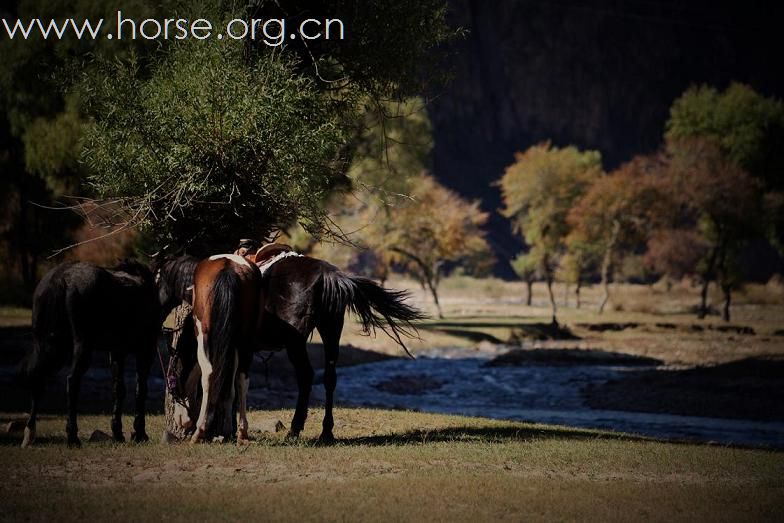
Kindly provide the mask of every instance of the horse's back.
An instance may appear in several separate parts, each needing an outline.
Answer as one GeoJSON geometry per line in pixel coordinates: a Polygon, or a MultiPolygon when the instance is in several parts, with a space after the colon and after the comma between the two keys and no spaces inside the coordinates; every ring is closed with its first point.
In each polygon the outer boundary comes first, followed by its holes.
{"type": "Polygon", "coordinates": [[[263,321],[266,325],[274,325],[277,321],[281,321],[296,329],[301,335],[306,336],[314,329],[321,290],[320,283],[322,275],[337,268],[325,261],[307,256],[292,256],[282,258],[269,267],[262,276],[261,304],[263,321]]]}
{"type": "Polygon", "coordinates": [[[157,297],[153,279],[104,268],[84,262],[66,262],[54,268],[44,276],[36,289],[33,305],[33,331],[39,337],[47,337],[56,341],[76,337],[82,341],[95,343],[100,348],[111,349],[114,345],[133,349],[135,345],[156,335],[158,326],[157,297]]]}

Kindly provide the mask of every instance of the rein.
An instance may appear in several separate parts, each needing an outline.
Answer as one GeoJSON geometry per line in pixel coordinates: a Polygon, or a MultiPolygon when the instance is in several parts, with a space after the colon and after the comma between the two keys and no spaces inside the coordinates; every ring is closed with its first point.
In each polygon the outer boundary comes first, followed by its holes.
{"type": "Polygon", "coordinates": [[[269,386],[269,367],[268,363],[271,358],[275,355],[275,351],[269,351],[267,357],[254,353],[253,355],[254,359],[260,360],[263,365],[266,385],[269,386]]]}
{"type": "Polygon", "coordinates": [[[163,327],[163,332],[172,335],[171,343],[169,346],[169,362],[168,369],[164,368],[163,359],[160,352],[160,347],[158,347],[159,360],[165,380],[167,389],[173,400],[184,406],[184,398],[181,398],[177,391],[178,377],[174,367],[178,354],[179,340],[185,326],[186,320],[192,311],[192,307],[184,302],[174,309],[174,328],[163,327]]]}

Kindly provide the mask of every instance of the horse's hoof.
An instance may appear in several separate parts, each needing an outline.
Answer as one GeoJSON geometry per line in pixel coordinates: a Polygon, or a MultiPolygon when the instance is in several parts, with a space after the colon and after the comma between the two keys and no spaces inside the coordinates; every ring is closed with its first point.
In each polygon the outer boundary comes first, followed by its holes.
{"type": "Polygon", "coordinates": [[[331,432],[329,433],[322,433],[317,441],[321,444],[325,445],[329,445],[333,444],[337,441],[336,440],[333,434],[331,432]]]}
{"type": "Polygon", "coordinates": [[[191,444],[197,444],[201,443],[205,441],[204,437],[205,433],[205,431],[200,429],[197,429],[192,436],[190,440],[191,444]]]}
{"type": "Polygon", "coordinates": [[[81,442],[79,438],[69,438],[67,444],[69,448],[81,448],[81,442]]]}
{"type": "Polygon", "coordinates": [[[131,440],[136,443],[141,443],[150,441],[149,440],[149,436],[145,433],[147,432],[143,432],[137,433],[135,432],[131,434],[131,440]]]}
{"type": "Polygon", "coordinates": [[[24,428],[24,436],[23,441],[21,445],[22,448],[26,448],[32,445],[35,440],[35,430],[28,427],[24,428]]]}
{"type": "Polygon", "coordinates": [[[112,437],[113,441],[117,442],[118,443],[122,443],[126,442],[124,434],[121,432],[118,433],[113,433],[112,437]]]}
{"type": "Polygon", "coordinates": [[[250,441],[247,430],[243,429],[239,429],[236,434],[236,439],[238,446],[246,445],[250,443],[250,441]]]}
{"type": "Polygon", "coordinates": [[[297,442],[299,439],[300,432],[289,431],[284,439],[289,442],[297,442]]]}

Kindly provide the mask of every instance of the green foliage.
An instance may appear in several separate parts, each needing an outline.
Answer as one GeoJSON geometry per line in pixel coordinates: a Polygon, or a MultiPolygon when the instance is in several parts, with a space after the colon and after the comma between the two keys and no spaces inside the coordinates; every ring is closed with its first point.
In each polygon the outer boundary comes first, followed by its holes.
{"type": "Polygon", "coordinates": [[[415,178],[430,167],[430,154],[432,147],[431,125],[422,98],[415,97],[398,102],[387,101],[375,106],[371,101],[367,102],[363,118],[363,130],[356,140],[355,155],[348,173],[356,188],[367,189],[377,202],[382,205],[389,203],[397,197],[408,193],[415,178]]]}
{"type": "MultiPolygon", "coordinates": [[[[319,81],[319,86],[331,91],[348,87],[377,103],[389,99],[401,100],[437,89],[431,83],[440,83],[447,75],[439,73],[442,54],[434,51],[461,32],[449,28],[446,22],[447,1],[443,0],[344,0],[288,0],[281,2],[266,0],[247,1],[249,15],[256,18],[285,18],[292,27],[309,18],[321,19],[337,18],[343,21],[346,32],[346,40],[314,40],[306,42],[300,38],[288,42],[287,51],[297,56],[301,63],[301,73],[319,81]]],[[[258,42],[256,46],[263,49],[265,44],[258,42]]]]}
{"type": "Polygon", "coordinates": [[[525,153],[516,153],[516,162],[507,168],[499,183],[504,204],[503,215],[511,219],[515,230],[521,233],[525,241],[536,255],[541,273],[550,279],[557,266],[559,257],[565,252],[565,240],[570,230],[567,218],[569,211],[595,180],[602,176],[601,155],[596,151],[580,151],[572,146],[560,149],[544,143],[529,148],[525,153]]]}
{"type": "Polygon", "coordinates": [[[723,93],[712,87],[702,86],[690,88],[672,104],[665,137],[669,140],[699,137],[715,140],[731,160],[754,176],[764,181],[767,187],[774,189],[784,189],[784,160],[780,154],[784,144],[784,105],[781,101],[764,97],[745,84],[732,83],[723,93]]]}
{"type": "Polygon", "coordinates": [[[84,156],[93,173],[90,181],[100,197],[123,199],[130,221],[152,231],[160,241],[185,245],[194,241],[213,247],[228,247],[239,234],[261,238],[298,220],[311,234],[321,234],[325,219],[322,201],[335,184],[343,166],[340,149],[347,140],[339,121],[338,103],[318,93],[312,81],[296,75],[286,58],[260,57],[249,64],[245,60],[242,44],[212,40],[179,44],[155,59],[149,78],[142,74],[137,61],[104,64],[96,77],[86,78],[87,101],[96,122],[85,134],[84,156]]]}
{"type": "Polygon", "coordinates": [[[539,254],[535,249],[531,249],[528,253],[520,254],[512,260],[511,265],[513,269],[520,279],[527,282],[532,281],[539,277],[540,273],[539,269],[541,265],[541,261],[537,255],[539,254]]]}

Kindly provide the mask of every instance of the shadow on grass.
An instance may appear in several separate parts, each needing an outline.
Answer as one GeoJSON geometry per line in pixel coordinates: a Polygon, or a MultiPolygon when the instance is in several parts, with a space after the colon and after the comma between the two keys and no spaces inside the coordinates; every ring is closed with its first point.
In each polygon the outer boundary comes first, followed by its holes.
{"type": "Polygon", "coordinates": [[[502,443],[513,441],[529,441],[554,439],[589,440],[656,441],[652,439],[640,436],[624,434],[601,433],[578,429],[560,428],[535,428],[484,426],[463,426],[446,428],[415,430],[394,434],[365,436],[351,438],[339,439],[336,444],[349,446],[360,445],[376,446],[391,445],[405,445],[450,442],[502,443]]]}
{"type": "Polygon", "coordinates": [[[500,344],[504,341],[488,333],[467,329],[445,328],[426,328],[420,327],[420,329],[441,333],[457,337],[466,339],[469,341],[477,343],[485,341],[495,344],[500,344]]]}
{"type": "Polygon", "coordinates": [[[524,318],[515,317],[507,321],[490,322],[486,321],[475,322],[467,321],[438,321],[418,324],[417,328],[421,330],[439,332],[465,338],[473,342],[488,341],[492,343],[506,343],[492,334],[484,332],[478,329],[511,329],[511,334],[508,343],[518,343],[524,340],[580,340],[578,336],[574,335],[568,327],[556,324],[539,322],[525,323],[518,321],[524,318]]]}

